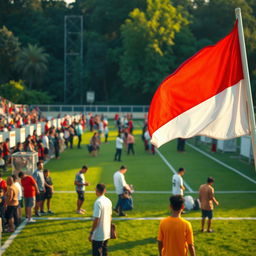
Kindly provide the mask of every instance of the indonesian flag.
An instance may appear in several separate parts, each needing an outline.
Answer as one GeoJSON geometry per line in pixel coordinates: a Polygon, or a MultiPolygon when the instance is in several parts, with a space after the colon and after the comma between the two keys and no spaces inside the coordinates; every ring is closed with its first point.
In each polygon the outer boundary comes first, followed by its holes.
{"type": "Polygon", "coordinates": [[[185,62],[172,74],[163,81],[157,90],[152,100],[149,111],[148,124],[149,132],[152,138],[151,142],[158,147],[171,140],[177,138],[189,138],[198,135],[206,136],[218,139],[229,139],[249,134],[249,128],[246,104],[246,96],[239,42],[238,31],[238,23],[236,22],[232,32],[215,45],[206,47],[201,50],[185,62]]]}

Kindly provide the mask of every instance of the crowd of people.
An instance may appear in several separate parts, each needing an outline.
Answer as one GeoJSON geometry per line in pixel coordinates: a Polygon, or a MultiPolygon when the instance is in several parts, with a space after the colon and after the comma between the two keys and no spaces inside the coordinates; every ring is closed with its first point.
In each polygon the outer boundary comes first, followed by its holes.
{"type": "Polygon", "coordinates": [[[20,128],[24,126],[25,125],[31,124],[35,124],[39,122],[44,122],[46,119],[41,113],[38,107],[30,107],[26,105],[18,105],[13,103],[2,97],[0,97],[0,131],[6,132],[11,130],[14,128],[20,128]]]}
{"type": "MultiPolygon", "coordinates": [[[[0,168],[7,169],[6,161],[8,162],[11,153],[24,151],[29,152],[37,152],[39,161],[36,169],[31,176],[21,171],[18,175],[9,176],[4,180],[0,172],[0,212],[2,219],[2,224],[5,231],[12,232],[21,223],[23,203],[24,201],[26,219],[28,223],[32,223],[36,221],[33,217],[33,208],[35,216],[39,217],[43,214],[53,214],[51,207],[51,200],[54,191],[53,182],[50,176],[50,171],[44,168],[44,161],[50,158],[53,153],[58,160],[60,151],[66,148],[73,149],[73,140],[76,135],[78,139],[77,148],[81,148],[82,135],[88,123],[93,136],[90,141],[89,150],[92,156],[97,156],[103,136],[106,144],[108,141],[108,120],[103,116],[81,115],[79,120],[70,121],[67,115],[61,123],[61,128],[57,128],[50,126],[48,122],[45,123],[44,134],[39,137],[34,130],[33,135],[27,137],[25,143],[19,143],[14,149],[10,150],[8,138],[4,143],[0,144],[0,168]]],[[[171,216],[161,220],[157,237],[158,245],[159,255],[163,256],[176,255],[187,255],[189,251],[191,256],[195,256],[195,251],[192,225],[181,217],[184,213],[185,203],[184,194],[185,186],[183,180],[185,172],[185,168],[180,168],[177,173],[172,177],[172,194],[170,201],[171,216]]],[[[88,238],[92,245],[92,256],[104,256],[108,255],[108,239],[115,237],[115,229],[112,220],[112,201],[105,196],[106,191],[106,187],[102,182],[96,185],[96,191],[97,199],[94,204],[93,211],[93,221],[90,233],[88,238]]],[[[127,154],[135,154],[134,146],[135,140],[133,133],[134,127],[131,114],[123,117],[115,115],[115,123],[118,133],[115,143],[116,147],[116,151],[114,157],[114,161],[121,161],[123,147],[125,147],[127,154]]],[[[117,201],[113,210],[120,216],[127,216],[125,211],[133,209],[132,199],[133,187],[126,182],[125,175],[127,171],[127,167],[123,165],[114,173],[113,180],[117,196],[117,201]]],[[[201,204],[202,214],[202,221],[201,232],[212,232],[213,204],[219,205],[214,195],[214,190],[212,186],[214,182],[214,178],[208,177],[206,184],[201,185],[199,191],[199,200],[201,204]],[[207,229],[205,229],[205,221],[208,217],[207,229]]],[[[88,166],[84,165],[75,177],[74,184],[76,188],[77,196],[76,214],[85,214],[86,211],[82,208],[85,198],[86,187],[91,184],[86,180],[84,174],[88,173],[88,166]]],[[[155,154],[154,146],[150,144],[150,136],[147,129],[147,121],[145,117],[142,137],[146,151],[155,154]]]]}

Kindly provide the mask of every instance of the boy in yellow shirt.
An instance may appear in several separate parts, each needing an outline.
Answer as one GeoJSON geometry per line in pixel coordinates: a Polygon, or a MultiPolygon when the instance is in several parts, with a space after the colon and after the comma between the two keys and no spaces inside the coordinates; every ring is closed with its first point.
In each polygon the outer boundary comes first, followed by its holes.
{"type": "Polygon", "coordinates": [[[158,237],[158,242],[159,256],[187,256],[189,251],[191,256],[196,256],[195,252],[193,234],[191,223],[182,218],[181,217],[181,213],[184,208],[184,198],[180,195],[177,195],[170,197],[170,207],[172,211],[172,215],[162,220],[161,220],[159,228],[158,237]]]}

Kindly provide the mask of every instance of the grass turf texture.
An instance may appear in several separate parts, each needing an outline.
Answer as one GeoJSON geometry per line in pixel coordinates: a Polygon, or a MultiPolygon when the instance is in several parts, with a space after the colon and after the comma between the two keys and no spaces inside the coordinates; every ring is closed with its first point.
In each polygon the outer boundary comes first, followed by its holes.
{"type": "MultiPolygon", "coordinates": [[[[90,244],[87,239],[92,221],[59,221],[41,220],[34,224],[27,225],[3,255],[50,255],[54,256],[61,255],[90,255],[90,244]]],[[[110,131],[110,142],[102,145],[99,156],[95,158],[90,157],[85,146],[92,134],[87,132],[83,137],[83,149],[66,150],[61,156],[60,160],[51,160],[46,166],[51,172],[56,191],[74,191],[74,176],[84,163],[90,167],[85,179],[92,184],[86,190],[93,190],[98,182],[104,182],[109,190],[114,190],[113,181],[113,174],[120,167],[120,163],[113,161],[115,150],[114,140],[117,133],[110,131]]],[[[161,148],[161,152],[175,168],[183,166],[187,169],[185,179],[193,190],[197,190],[200,184],[204,183],[207,176],[213,175],[216,179],[215,189],[228,191],[233,190],[256,190],[256,185],[227,169],[219,165],[187,146],[187,153],[182,154],[176,153],[176,142],[171,142],[161,148]]],[[[254,232],[256,221],[223,221],[217,220],[213,223],[216,234],[202,234],[198,232],[200,228],[200,221],[192,221],[194,230],[197,255],[254,255],[255,236],[254,232]]],[[[172,173],[159,157],[150,155],[144,152],[143,145],[140,138],[139,131],[136,131],[135,156],[128,156],[123,152],[122,163],[128,166],[126,177],[127,181],[135,186],[135,190],[158,191],[170,191],[170,181],[172,173]]],[[[110,255],[132,255],[136,256],[157,255],[156,237],[159,221],[139,221],[116,221],[119,236],[118,240],[110,240],[109,245],[110,255]]],[[[256,217],[256,203],[255,194],[217,194],[217,198],[220,202],[220,206],[215,209],[214,215],[221,217],[256,217]]],[[[134,194],[135,209],[127,214],[131,217],[163,217],[168,215],[168,194],[134,194]]],[[[82,217],[75,213],[76,194],[57,194],[53,196],[52,209],[55,213],[54,217],[82,217]]],[[[86,216],[91,216],[93,203],[96,198],[95,194],[86,194],[84,207],[87,211],[86,216]]],[[[249,173],[252,178],[256,179],[250,165],[242,163],[243,171],[249,173]]],[[[237,168],[241,160],[228,158],[228,163],[237,168]]],[[[200,211],[187,213],[185,217],[200,217],[200,211]]],[[[114,205],[116,201],[116,194],[108,194],[114,205]]],[[[4,234],[4,241],[10,235],[4,234]]]]}

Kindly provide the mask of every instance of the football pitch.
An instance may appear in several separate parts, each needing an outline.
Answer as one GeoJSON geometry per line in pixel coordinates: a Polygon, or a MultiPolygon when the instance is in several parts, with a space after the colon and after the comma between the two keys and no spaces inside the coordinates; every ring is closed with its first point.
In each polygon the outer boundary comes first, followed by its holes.
{"type": "Polygon", "coordinates": [[[10,238],[8,234],[4,234],[2,244],[6,241],[10,244],[2,255],[19,256],[45,255],[49,256],[72,255],[91,255],[91,244],[87,241],[90,229],[93,204],[96,198],[94,190],[97,183],[105,183],[108,191],[107,195],[115,206],[117,198],[114,192],[113,177],[114,172],[123,164],[127,166],[126,181],[135,186],[134,201],[134,210],[129,212],[127,217],[118,217],[113,212],[113,222],[117,225],[118,239],[109,241],[109,255],[118,256],[158,256],[156,238],[160,218],[168,216],[169,212],[169,206],[168,199],[170,195],[172,171],[182,166],[187,170],[184,179],[187,185],[186,194],[196,198],[199,186],[204,183],[208,176],[212,176],[216,179],[214,186],[217,198],[220,204],[214,211],[215,219],[213,223],[214,233],[200,233],[200,211],[191,211],[183,216],[190,219],[194,230],[195,244],[197,255],[231,256],[235,255],[244,256],[255,255],[256,238],[255,234],[256,224],[256,175],[253,167],[237,158],[233,158],[228,154],[215,153],[213,156],[203,144],[198,148],[233,168],[225,167],[194,149],[193,139],[189,142],[192,146],[186,145],[186,153],[176,153],[176,141],[170,142],[159,149],[160,153],[153,156],[144,151],[144,147],[141,139],[140,130],[135,130],[136,137],[135,156],[128,156],[123,149],[122,163],[113,161],[115,150],[115,142],[116,132],[110,131],[109,144],[102,143],[99,155],[94,158],[89,156],[86,146],[92,134],[88,132],[83,135],[83,149],[69,149],[62,153],[60,161],[53,159],[47,163],[46,168],[50,170],[55,192],[52,201],[52,211],[56,214],[39,217],[36,223],[21,226],[16,235],[10,238]],[[91,184],[87,189],[86,198],[83,206],[87,211],[86,215],[79,215],[75,213],[77,196],[74,191],[74,176],[84,164],[88,165],[89,169],[85,176],[87,181],[91,184]],[[240,174],[232,170],[232,168],[238,170],[240,174]]]}

